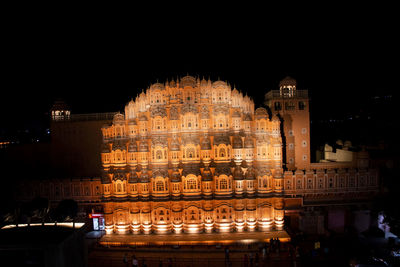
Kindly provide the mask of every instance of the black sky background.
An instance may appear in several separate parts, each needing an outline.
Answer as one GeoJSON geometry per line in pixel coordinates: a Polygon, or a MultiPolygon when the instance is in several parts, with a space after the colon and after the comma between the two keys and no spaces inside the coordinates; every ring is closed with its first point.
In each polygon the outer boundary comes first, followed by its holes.
{"type": "Polygon", "coordinates": [[[154,82],[189,75],[225,80],[253,98],[258,106],[262,105],[265,93],[278,87],[279,81],[289,74],[298,81],[298,89],[308,89],[311,97],[311,110],[313,118],[334,117],[353,108],[355,102],[363,102],[375,95],[396,94],[398,89],[398,70],[399,50],[397,19],[389,14],[391,7],[385,7],[376,11],[372,5],[368,10],[362,10],[358,7],[350,10],[339,8],[328,14],[326,7],[311,14],[293,11],[275,19],[268,19],[273,11],[252,9],[236,10],[232,13],[226,10],[207,10],[207,13],[181,12],[163,14],[162,10],[157,15],[136,17],[140,10],[131,15],[114,13],[112,17],[91,13],[67,14],[55,12],[26,17],[25,13],[10,17],[4,27],[2,57],[3,72],[0,114],[2,133],[15,129],[36,128],[48,119],[48,112],[54,100],[61,98],[69,104],[73,113],[122,111],[126,103],[154,82]]]}

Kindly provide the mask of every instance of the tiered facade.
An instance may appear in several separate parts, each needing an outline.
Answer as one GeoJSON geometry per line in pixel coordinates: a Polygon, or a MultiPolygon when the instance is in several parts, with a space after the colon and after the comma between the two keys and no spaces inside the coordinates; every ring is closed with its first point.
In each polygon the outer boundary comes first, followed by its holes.
{"type": "Polygon", "coordinates": [[[282,229],[284,213],[283,197],[282,144],[279,119],[275,116],[270,119],[266,109],[262,108],[254,109],[254,101],[222,81],[202,80],[187,76],[175,81],[154,84],[125,106],[125,114],[116,114],[112,124],[102,127],[103,141],[102,157],[103,171],[102,183],[103,189],[103,200],[107,232],[157,233],[174,232],[212,232],[282,229]]]}

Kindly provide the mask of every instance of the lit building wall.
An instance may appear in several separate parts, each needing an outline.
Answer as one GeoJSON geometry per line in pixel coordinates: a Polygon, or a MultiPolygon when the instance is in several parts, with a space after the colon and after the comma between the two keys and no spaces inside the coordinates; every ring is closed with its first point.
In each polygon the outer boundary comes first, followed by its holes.
{"type": "Polygon", "coordinates": [[[303,90],[296,90],[295,81],[289,78],[280,83],[280,90],[273,90],[266,95],[272,114],[271,118],[264,108],[254,109],[254,101],[221,81],[201,80],[188,76],[176,81],[153,85],[126,105],[124,114],[106,113],[82,114],[70,114],[64,105],[55,105],[52,110],[51,140],[53,166],[61,176],[56,179],[22,181],[16,194],[16,200],[28,201],[37,196],[45,197],[54,202],[70,197],[86,208],[98,207],[101,202],[105,216],[107,231],[121,233],[238,231],[259,229],[263,230],[280,229],[283,224],[283,216],[292,218],[291,225],[307,225],[307,221],[299,220],[300,212],[305,206],[318,206],[367,200],[379,191],[378,171],[369,168],[369,155],[365,150],[353,154],[352,161],[309,163],[309,138],[308,92],[303,90]],[[67,179],[60,179],[67,168],[72,170],[67,179]],[[288,170],[284,172],[282,167],[284,154],[288,170]],[[301,158],[305,153],[307,160],[301,158]]]}
{"type": "Polygon", "coordinates": [[[282,144],[279,119],[275,117],[271,119],[264,108],[254,109],[254,101],[221,81],[200,80],[190,76],[186,76],[176,81],[154,84],[126,105],[124,114],[116,114],[111,125],[102,127],[103,141],[101,156],[103,166],[102,185],[107,228],[109,232],[146,232],[180,231],[189,232],[237,230],[260,228],[264,229],[279,228],[283,227],[283,202],[279,197],[283,192],[282,157],[282,144]],[[229,215],[218,215],[219,207],[212,199],[228,199],[225,210],[230,210],[229,215]],[[235,202],[239,198],[245,203],[234,212],[235,202]],[[255,197],[259,198],[265,204],[250,204],[255,197]],[[133,214],[137,214],[135,223],[131,222],[133,214]],[[246,213],[238,212],[242,206],[246,213]],[[236,216],[241,217],[240,221],[235,222],[236,216]],[[139,209],[138,203],[142,203],[139,209]]]}
{"type": "Polygon", "coordinates": [[[303,169],[310,169],[310,131],[309,108],[308,90],[297,90],[297,83],[295,79],[287,77],[279,83],[279,90],[272,90],[265,95],[265,103],[270,109],[272,113],[280,118],[283,126],[284,148],[286,156],[284,159],[288,170],[303,169]]]}

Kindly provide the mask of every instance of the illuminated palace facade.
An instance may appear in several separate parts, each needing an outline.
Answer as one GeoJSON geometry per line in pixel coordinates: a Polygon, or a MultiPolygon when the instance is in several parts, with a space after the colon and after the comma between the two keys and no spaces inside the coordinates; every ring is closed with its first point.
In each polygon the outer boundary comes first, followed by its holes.
{"type": "Polygon", "coordinates": [[[264,102],[267,109],[254,107],[254,101],[222,81],[200,80],[189,75],[175,81],[155,84],[126,105],[124,114],[112,112],[107,113],[74,114],[64,105],[56,102],[51,111],[51,138],[50,151],[45,149],[26,162],[32,162],[47,155],[48,159],[55,171],[53,179],[25,180],[16,192],[16,200],[29,201],[36,196],[48,198],[54,205],[64,198],[71,198],[78,202],[82,214],[98,213],[105,218],[105,227],[108,233],[214,232],[282,229],[284,218],[286,227],[312,233],[324,233],[325,229],[343,231],[345,225],[354,225],[353,218],[362,216],[357,210],[363,209],[379,191],[379,175],[366,150],[352,151],[344,149],[329,152],[325,160],[311,163],[309,98],[307,90],[298,90],[296,80],[288,77],[280,81],[279,87],[266,93],[264,102]],[[339,153],[346,153],[347,157],[340,157],[339,153]]]}
{"type": "Polygon", "coordinates": [[[160,233],[170,232],[181,233],[241,231],[282,229],[284,216],[283,192],[282,143],[279,120],[277,116],[270,118],[266,109],[254,107],[254,103],[251,99],[222,81],[202,80],[187,76],[175,81],[154,84],[126,105],[124,114],[116,113],[111,124],[102,127],[103,145],[101,152],[102,170],[102,197],[107,233],[147,233],[151,232],[160,233]]]}

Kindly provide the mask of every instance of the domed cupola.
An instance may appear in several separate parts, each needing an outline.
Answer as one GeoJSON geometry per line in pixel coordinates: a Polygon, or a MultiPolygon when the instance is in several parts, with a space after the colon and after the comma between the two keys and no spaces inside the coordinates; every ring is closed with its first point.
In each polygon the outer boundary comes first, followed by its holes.
{"type": "Polygon", "coordinates": [[[190,174],[192,174],[196,175],[196,176],[201,174],[200,171],[200,169],[193,166],[186,167],[186,165],[183,169],[182,174],[182,176],[186,176],[190,174]]]}
{"type": "Polygon", "coordinates": [[[154,178],[162,176],[160,177],[166,177],[167,175],[166,171],[165,171],[161,169],[156,169],[158,170],[154,170],[152,173],[152,177],[154,178]]]}
{"type": "Polygon", "coordinates": [[[241,167],[240,166],[236,166],[233,172],[233,178],[236,180],[242,180],[243,178],[243,172],[241,167]]]}
{"type": "Polygon", "coordinates": [[[173,138],[170,145],[170,150],[173,151],[178,151],[180,150],[180,146],[179,141],[177,138],[173,138]]]}
{"type": "Polygon", "coordinates": [[[277,122],[281,121],[280,120],[279,118],[275,113],[272,117],[272,121],[277,122]]]}
{"type": "Polygon", "coordinates": [[[120,181],[126,180],[126,175],[124,170],[120,169],[115,169],[113,173],[113,180],[122,180],[120,181]]]}
{"type": "Polygon", "coordinates": [[[219,145],[221,144],[230,145],[230,141],[228,135],[216,135],[214,138],[214,145],[219,145]]]}
{"type": "Polygon", "coordinates": [[[151,85],[149,89],[150,91],[159,90],[165,90],[165,88],[163,84],[159,83],[155,83],[151,85]]]}
{"type": "Polygon", "coordinates": [[[113,118],[113,124],[123,124],[125,120],[124,117],[124,115],[120,113],[116,113],[113,118]]]}
{"type": "Polygon", "coordinates": [[[138,181],[138,176],[135,170],[133,169],[131,169],[129,173],[129,178],[128,183],[137,183],[138,181]]]}
{"type": "Polygon", "coordinates": [[[137,125],[137,123],[135,119],[131,119],[130,121],[129,119],[128,125],[137,125]]]}
{"type": "Polygon", "coordinates": [[[209,167],[205,167],[202,174],[202,181],[211,181],[213,180],[213,176],[211,171],[209,167]]]}
{"type": "Polygon", "coordinates": [[[237,135],[236,134],[233,138],[233,149],[242,149],[243,147],[243,143],[241,137],[237,135]]]}
{"type": "Polygon", "coordinates": [[[104,171],[102,171],[101,176],[101,183],[104,184],[110,184],[111,182],[111,181],[110,177],[108,173],[104,171]]]}
{"type": "Polygon", "coordinates": [[[295,88],[297,84],[297,81],[293,78],[289,76],[287,76],[282,80],[280,81],[279,85],[280,89],[282,87],[294,86],[295,88]]]}
{"type": "Polygon", "coordinates": [[[211,150],[211,142],[209,138],[210,137],[205,136],[202,140],[201,143],[201,150],[211,150]]]}
{"type": "Polygon", "coordinates": [[[279,85],[280,91],[280,95],[283,97],[291,97],[295,96],[296,88],[297,84],[296,80],[288,76],[287,77],[280,81],[279,85]]]}
{"type": "Polygon", "coordinates": [[[120,140],[116,140],[116,142],[115,140],[112,146],[112,150],[114,151],[119,150],[126,150],[126,143],[124,141],[120,140]]]}
{"type": "Polygon", "coordinates": [[[241,115],[240,111],[237,110],[233,112],[232,117],[235,118],[240,118],[241,116],[241,115]]]}
{"type": "Polygon", "coordinates": [[[259,108],[257,108],[255,112],[255,115],[256,119],[268,119],[268,113],[266,109],[261,107],[259,108]]]}
{"type": "Polygon", "coordinates": [[[149,150],[148,142],[147,141],[143,139],[143,140],[140,141],[139,148],[139,152],[148,152],[149,150]]]}
{"type": "Polygon", "coordinates": [[[245,136],[244,147],[247,148],[254,148],[254,142],[252,138],[248,136],[246,138],[245,136]]]}
{"type": "Polygon", "coordinates": [[[222,175],[226,175],[228,176],[232,174],[231,169],[228,164],[218,164],[215,170],[215,175],[218,176],[224,174],[222,175]]]}
{"type": "Polygon", "coordinates": [[[243,121],[252,121],[252,118],[250,114],[248,113],[244,115],[243,121]]]}
{"type": "Polygon", "coordinates": [[[246,180],[255,180],[256,178],[256,171],[253,167],[249,167],[246,172],[246,176],[245,174],[246,180]]]}
{"type": "Polygon", "coordinates": [[[143,170],[141,173],[140,178],[140,182],[142,183],[146,183],[150,182],[150,175],[148,171],[147,170],[143,170]]]}
{"type": "Polygon", "coordinates": [[[178,170],[176,169],[174,169],[171,174],[170,178],[172,183],[182,182],[181,181],[181,176],[178,170]]]}
{"type": "Polygon", "coordinates": [[[137,152],[138,150],[138,148],[135,140],[131,140],[129,143],[128,150],[128,152],[137,152]]]}
{"type": "Polygon", "coordinates": [[[105,143],[103,143],[101,147],[101,153],[108,153],[110,152],[110,148],[109,144],[105,143]]]}
{"type": "Polygon", "coordinates": [[[146,115],[145,114],[142,114],[141,116],[140,114],[139,121],[148,121],[148,119],[146,115]]]}
{"type": "Polygon", "coordinates": [[[208,84],[207,80],[205,80],[204,76],[200,83],[200,86],[203,88],[208,86],[208,84]]]}

